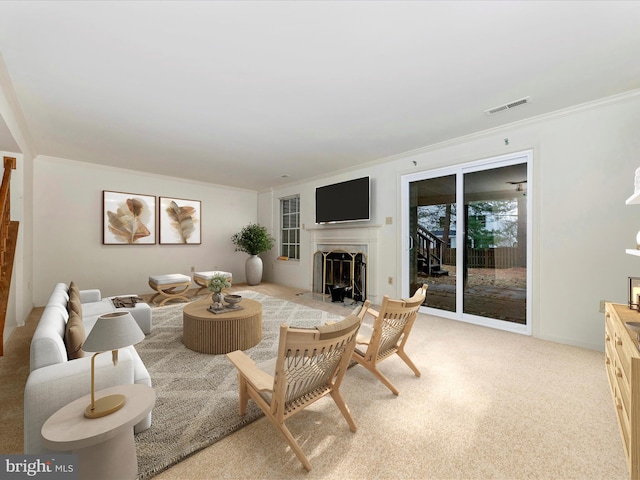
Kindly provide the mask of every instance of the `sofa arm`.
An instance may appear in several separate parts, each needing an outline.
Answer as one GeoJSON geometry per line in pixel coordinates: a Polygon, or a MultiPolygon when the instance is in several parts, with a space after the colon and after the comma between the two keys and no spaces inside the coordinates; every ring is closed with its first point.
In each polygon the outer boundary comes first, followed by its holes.
{"type": "Polygon", "coordinates": [[[80,295],[80,299],[81,303],[97,302],[101,301],[101,291],[98,289],[90,289],[86,290],[79,290],[80,295]]]}
{"type": "MultiPolygon", "coordinates": [[[[26,383],[24,393],[24,454],[37,454],[51,451],[46,449],[42,444],[41,433],[42,426],[50,416],[62,407],[75,400],[91,393],[91,356],[78,359],[33,370],[29,376],[26,383]]],[[[111,354],[107,352],[98,355],[95,360],[95,391],[112,386],[134,383],[134,360],[130,351],[120,348],[118,364],[114,368],[111,354]]]]}

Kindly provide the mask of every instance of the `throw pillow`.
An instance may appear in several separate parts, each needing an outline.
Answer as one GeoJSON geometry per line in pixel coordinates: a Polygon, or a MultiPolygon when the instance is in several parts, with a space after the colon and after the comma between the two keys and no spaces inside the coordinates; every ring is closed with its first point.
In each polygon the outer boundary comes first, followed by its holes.
{"type": "Polygon", "coordinates": [[[79,290],[76,284],[72,281],[69,286],[69,290],[68,292],[69,296],[68,307],[67,309],[70,315],[74,310],[82,320],[82,310],[79,290]]]}
{"type": "Polygon", "coordinates": [[[80,296],[79,289],[75,283],[74,281],[71,281],[69,285],[69,296],[71,299],[72,295],[80,299],[80,296]]]}
{"type": "Polygon", "coordinates": [[[81,319],[82,317],[82,305],[79,299],[74,297],[69,299],[68,306],[69,315],[71,312],[75,312],[81,319]]]}
{"type": "Polygon", "coordinates": [[[71,310],[69,318],[67,322],[65,333],[65,343],[69,360],[71,360],[84,357],[84,352],[81,348],[85,340],[85,331],[82,319],[77,313],[71,310]]]}

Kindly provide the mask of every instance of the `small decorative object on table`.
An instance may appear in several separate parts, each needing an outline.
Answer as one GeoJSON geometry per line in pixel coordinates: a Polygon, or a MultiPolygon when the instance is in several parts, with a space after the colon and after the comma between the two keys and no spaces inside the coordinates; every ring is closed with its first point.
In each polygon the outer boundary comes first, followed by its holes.
{"type": "Polygon", "coordinates": [[[115,308],[133,308],[138,303],[145,302],[142,298],[138,296],[127,296],[123,297],[114,297],[111,299],[113,304],[115,308]]]}
{"type": "Polygon", "coordinates": [[[227,288],[231,286],[231,284],[225,276],[221,275],[214,275],[208,282],[208,289],[213,292],[212,297],[212,310],[223,310],[224,306],[223,302],[225,297],[222,291],[223,288],[227,288]]]}
{"type": "Polygon", "coordinates": [[[636,310],[640,310],[640,277],[629,277],[628,300],[628,305],[630,309],[636,310]]]}
{"type": "Polygon", "coordinates": [[[239,302],[241,301],[242,297],[239,295],[226,295],[223,300],[227,303],[226,307],[232,309],[236,309],[240,308],[239,302]]]}

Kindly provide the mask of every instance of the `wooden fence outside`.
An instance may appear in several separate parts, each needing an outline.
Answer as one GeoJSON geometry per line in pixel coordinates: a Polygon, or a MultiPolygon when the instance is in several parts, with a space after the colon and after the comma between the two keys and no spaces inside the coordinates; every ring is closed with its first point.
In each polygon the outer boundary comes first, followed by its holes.
{"type": "MultiPolygon", "coordinates": [[[[496,248],[468,249],[467,254],[468,268],[491,268],[502,269],[516,267],[526,267],[526,253],[517,247],[498,247],[496,248]]],[[[456,248],[445,248],[443,263],[447,265],[456,265],[456,248]]]]}

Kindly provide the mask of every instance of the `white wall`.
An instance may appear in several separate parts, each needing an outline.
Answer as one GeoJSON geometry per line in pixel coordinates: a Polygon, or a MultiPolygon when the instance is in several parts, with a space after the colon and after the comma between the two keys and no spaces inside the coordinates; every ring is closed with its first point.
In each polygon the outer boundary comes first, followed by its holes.
{"type": "Polygon", "coordinates": [[[43,156],[38,156],[34,162],[34,231],[33,235],[34,301],[36,306],[44,305],[55,283],[75,281],[80,289],[99,288],[105,296],[132,293],[151,293],[147,276],[155,274],[179,273],[190,275],[191,265],[198,271],[218,269],[232,272],[235,283],[245,282],[244,265],[247,255],[235,251],[230,237],[247,224],[257,220],[257,194],[254,192],[94,165],[82,162],[43,156]],[[201,201],[202,225],[202,245],[102,245],[102,194],[104,190],[188,199],[201,201]]]}
{"type": "MultiPolygon", "coordinates": [[[[543,117],[474,135],[438,146],[417,151],[359,169],[260,194],[259,202],[272,208],[262,208],[259,217],[261,224],[271,222],[277,234],[279,198],[298,193],[301,197],[301,222],[307,226],[314,223],[314,194],[316,186],[369,174],[374,185],[371,224],[381,224],[379,266],[376,281],[381,295],[400,296],[398,277],[401,272],[400,175],[473,161],[533,148],[533,183],[527,189],[533,197],[533,335],[540,338],[602,350],[604,327],[603,313],[599,311],[600,299],[626,303],[627,276],[640,276],[640,259],[626,255],[623,250],[635,247],[635,234],[640,228],[640,207],[625,206],[625,199],[633,193],[635,169],[640,166],[640,91],[543,117]],[[386,217],[392,217],[392,225],[385,224],[386,217]],[[388,285],[387,277],[393,277],[394,285],[388,285]]],[[[265,279],[282,284],[310,289],[312,269],[308,247],[309,231],[302,231],[301,262],[276,261],[277,251],[265,255],[265,279]]]]}

